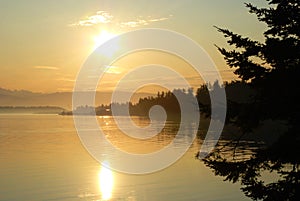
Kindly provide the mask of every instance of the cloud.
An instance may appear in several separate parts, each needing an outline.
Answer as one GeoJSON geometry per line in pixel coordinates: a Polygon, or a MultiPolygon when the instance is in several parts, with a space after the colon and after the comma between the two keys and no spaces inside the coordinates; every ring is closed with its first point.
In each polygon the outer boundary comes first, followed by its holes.
{"type": "Polygon", "coordinates": [[[168,16],[170,17],[155,18],[157,19],[150,19],[149,22],[155,22],[167,20],[171,17],[173,16],[171,15],[168,16]]]}
{"type": "Polygon", "coordinates": [[[171,16],[171,14],[169,17],[155,18],[151,18],[153,17],[149,16],[146,18],[140,17],[137,19],[132,21],[122,22],[120,24],[121,27],[130,27],[132,28],[140,26],[147,25],[151,23],[156,22],[168,20],[171,16]]]}
{"type": "Polygon", "coordinates": [[[73,87],[60,87],[56,89],[58,92],[72,92],[73,91],[73,87]]]}
{"type": "Polygon", "coordinates": [[[75,79],[73,79],[62,77],[63,78],[58,78],[55,80],[60,81],[73,82],[75,82],[75,79]]]}
{"type": "Polygon", "coordinates": [[[120,25],[122,27],[132,27],[132,28],[144,25],[148,25],[149,23],[150,22],[142,19],[139,19],[135,21],[121,22],[120,25]]]}
{"type": "Polygon", "coordinates": [[[113,16],[107,12],[103,11],[97,11],[95,15],[89,16],[85,19],[84,19],[72,24],[69,25],[72,26],[91,26],[99,24],[105,24],[109,23],[113,20],[113,16]]]}
{"type": "Polygon", "coordinates": [[[107,64],[105,73],[112,74],[120,74],[121,72],[120,68],[116,66],[108,66],[107,64]]]}
{"type": "Polygon", "coordinates": [[[89,16],[85,19],[83,19],[75,23],[69,25],[72,26],[92,26],[100,24],[114,24],[118,26],[123,28],[126,27],[135,28],[133,27],[143,26],[147,25],[151,23],[163,21],[167,20],[173,16],[171,15],[167,16],[169,17],[154,18],[150,16],[146,17],[140,16],[138,18],[129,20],[127,21],[119,21],[115,19],[113,15],[112,16],[109,12],[103,11],[97,11],[96,14],[89,16]]]}
{"type": "Polygon", "coordinates": [[[48,70],[59,70],[59,68],[58,67],[50,66],[34,66],[35,69],[48,70]]]}

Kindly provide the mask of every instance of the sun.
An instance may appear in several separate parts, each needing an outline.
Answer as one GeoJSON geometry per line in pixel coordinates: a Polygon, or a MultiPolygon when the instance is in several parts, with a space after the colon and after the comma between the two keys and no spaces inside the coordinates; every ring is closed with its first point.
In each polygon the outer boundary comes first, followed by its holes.
{"type": "Polygon", "coordinates": [[[102,30],[98,35],[94,37],[94,49],[98,48],[100,45],[112,38],[116,36],[118,34],[115,34],[106,30],[102,30]]]}

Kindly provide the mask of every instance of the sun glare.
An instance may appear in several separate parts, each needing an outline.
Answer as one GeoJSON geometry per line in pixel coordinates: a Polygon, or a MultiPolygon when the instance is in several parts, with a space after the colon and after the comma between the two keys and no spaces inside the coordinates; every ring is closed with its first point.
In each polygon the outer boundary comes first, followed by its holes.
{"type": "Polygon", "coordinates": [[[102,195],[102,199],[105,200],[109,200],[111,198],[112,194],[114,180],[113,178],[113,174],[111,170],[104,166],[102,166],[99,175],[99,180],[100,190],[102,195]]]}
{"type": "Polygon", "coordinates": [[[102,30],[99,35],[95,36],[94,39],[94,49],[95,49],[105,42],[114,37],[115,36],[117,35],[115,34],[114,34],[110,32],[109,32],[106,30],[102,30]]]}
{"type": "Polygon", "coordinates": [[[111,32],[106,31],[108,30],[102,30],[100,34],[94,37],[94,46],[93,50],[97,50],[97,51],[99,54],[108,58],[112,57],[116,52],[120,49],[119,40],[117,37],[116,40],[111,41],[108,48],[102,49],[104,48],[96,49],[101,45],[109,40],[114,37],[118,35],[111,32]]]}

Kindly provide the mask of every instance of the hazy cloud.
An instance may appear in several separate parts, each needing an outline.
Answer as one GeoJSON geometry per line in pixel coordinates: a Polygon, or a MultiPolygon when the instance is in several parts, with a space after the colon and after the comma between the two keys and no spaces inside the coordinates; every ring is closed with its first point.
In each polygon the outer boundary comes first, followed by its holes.
{"type": "Polygon", "coordinates": [[[146,17],[140,16],[135,19],[130,20],[126,21],[120,21],[115,19],[113,15],[112,16],[109,12],[103,11],[97,11],[95,15],[88,16],[88,17],[70,25],[71,26],[92,26],[100,24],[111,24],[111,23],[121,27],[130,27],[134,28],[135,27],[147,25],[154,22],[164,21],[167,20],[173,16],[171,15],[167,16],[169,17],[154,18],[150,16],[146,17]]]}
{"type": "Polygon", "coordinates": [[[59,68],[58,67],[50,66],[34,66],[35,69],[49,70],[59,70],[59,68]]]}

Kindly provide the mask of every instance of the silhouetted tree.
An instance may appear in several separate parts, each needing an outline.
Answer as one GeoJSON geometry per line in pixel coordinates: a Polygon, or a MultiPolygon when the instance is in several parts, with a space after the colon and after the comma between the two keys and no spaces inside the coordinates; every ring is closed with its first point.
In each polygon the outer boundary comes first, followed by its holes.
{"type": "MultiPolygon", "coordinates": [[[[299,119],[299,112],[298,83],[298,77],[300,74],[299,64],[300,60],[300,10],[299,0],[268,0],[271,8],[258,8],[250,4],[246,4],[251,13],[256,14],[259,21],[266,23],[269,28],[264,33],[265,41],[259,42],[232,32],[226,29],[217,28],[228,40],[228,44],[234,47],[233,51],[218,47],[219,51],[223,54],[226,61],[229,66],[235,69],[234,73],[238,75],[246,85],[251,86],[255,91],[255,95],[252,100],[249,100],[247,104],[241,105],[248,114],[255,114],[255,118],[251,119],[251,126],[248,120],[249,128],[259,124],[259,122],[265,119],[280,119],[289,120],[291,124],[294,119],[299,119]]],[[[229,114],[228,118],[237,118],[241,113],[229,114]]],[[[237,103],[234,107],[239,107],[237,103]]]]}
{"type": "Polygon", "coordinates": [[[235,73],[239,75],[243,80],[251,80],[255,87],[259,88],[263,94],[259,94],[262,96],[268,95],[275,96],[271,91],[276,91],[273,89],[279,87],[279,92],[287,96],[286,91],[291,92],[291,95],[297,92],[290,89],[296,89],[297,83],[297,78],[299,74],[300,48],[299,44],[300,42],[300,25],[299,21],[300,15],[299,0],[268,0],[274,7],[259,9],[250,4],[246,4],[249,8],[251,13],[255,13],[260,21],[265,22],[269,28],[268,30],[264,32],[265,39],[264,43],[258,42],[223,29],[217,29],[220,31],[227,37],[229,37],[228,43],[242,50],[240,51],[235,50],[231,51],[228,51],[222,48],[218,48],[224,56],[228,64],[232,67],[236,67],[235,73]],[[261,62],[254,62],[255,59],[261,62]]]}
{"type": "MultiPolygon", "coordinates": [[[[246,133],[255,132],[255,129],[269,119],[276,121],[284,121],[288,126],[286,132],[273,144],[262,149],[255,151],[250,159],[244,159],[239,161],[231,160],[227,157],[222,156],[218,149],[204,160],[207,165],[214,170],[217,175],[223,176],[228,180],[234,182],[240,181],[243,186],[242,189],[246,195],[255,200],[300,200],[299,190],[300,176],[298,149],[300,142],[298,120],[299,122],[299,92],[298,81],[300,73],[300,0],[267,0],[270,6],[269,8],[258,8],[250,4],[246,4],[250,12],[256,15],[259,21],[266,23],[268,28],[264,33],[264,41],[257,41],[232,32],[226,29],[217,28],[228,40],[228,44],[234,48],[229,50],[223,48],[217,47],[219,51],[223,54],[226,61],[230,67],[235,69],[234,73],[240,77],[241,81],[224,85],[228,96],[228,107],[227,122],[234,124],[240,128],[244,134],[246,133]],[[278,180],[268,183],[264,182],[261,176],[263,171],[277,172],[278,180]],[[240,88],[236,97],[233,95],[238,88],[240,88]],[[243,91],[248,91],[244,96],[243,91]]],[[[236,155],[237,144],[233,149],[232,156],[236,155]]],[[[268,135],[274,135],[274,133],[268,133],[268,135]]]]}

